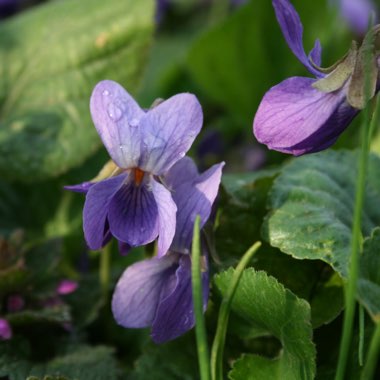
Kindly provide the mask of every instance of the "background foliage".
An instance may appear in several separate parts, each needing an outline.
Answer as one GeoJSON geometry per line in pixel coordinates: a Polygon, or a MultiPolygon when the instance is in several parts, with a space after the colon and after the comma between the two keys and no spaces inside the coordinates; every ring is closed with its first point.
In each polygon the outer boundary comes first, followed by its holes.
{"type": "MultiPolygon", "coordinates": [[[[207,226],[212,249],[211,269],[214,276],[209,307],[206,315],[210,342],[214,334],[218,308],[239,257],[257,240],[263,240],[263,245],[244,274],[233,303],[225,351],[225,370],[230,379],[329,379],[333,377],[339,343],[343,302],[342,284],[347,272],[357,153],[351,149],[357,145],[359,120],[355,120],[331,151],[295,159],[268,150],[256,142],[252,134],[252,120],[263,94],[272,86],[289,76],[308,75],[285,44],[269,0],[252,0],[241,6],[200,0],[172,1],[162,14],[157,14],[154,0],[52,0],[28,7],[20,1],[17,13],[0,21],[0,315],[9,321],[13,331],[12,340],[0,342],[0,378],[37,380],[110,379],[160,379],[198,379],[194,333],[190,332],[175,341],[159,346],[152,344],[147,330],[126,330],[116,325],[110,310],[110,299],[115,284],[125,267],[151,253],[152,247],[134,250],[127,256],[118,255],[116,244],[112,244],[111,283],[106,293],[100,288],[98,274],[100,252],[89,252],[83,239],[82,219],[83,196],[63,191],[63,185],[78,183],[94,177],[108,158],[91,121],[88,105],[92,88],[101,79],[117,80],[147,108],[157,98],[165,98],[182,91],[195,92],[203,107],[206,124],[191,153],[203,169],[216,162],[227,161],[214,226],[207,226]],[[77,281],[79,288],[70,295],[57,295],[57,284],[65,277],[77,281]],[[24,305],[20,311],[9,310],[9,299],[14,296],[22,297],[24,305]]],[[[361,265],[358,299],[368,313],[365,318],[366,338],[379,320],[380,174],[378,136],[373,145],[363,222],[364,253],[361,265]]],[[[317,36],[322,40],[324,66],[328,66],[343,55],[354,37],[328,1],[309,2],[294,0],[305,27],[304,40],[306,50],[310,50],[317,36]]],[[[352,352],[350,378],[358,379],[357,349],[352,352]]]]}

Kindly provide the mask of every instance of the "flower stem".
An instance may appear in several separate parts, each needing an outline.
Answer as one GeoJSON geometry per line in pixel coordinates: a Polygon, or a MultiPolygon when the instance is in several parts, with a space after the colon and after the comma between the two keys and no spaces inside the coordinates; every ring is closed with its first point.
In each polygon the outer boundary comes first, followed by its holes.
{"type": "Polygon", "coordinates": [[[192,281],[193,303],[196,326],[195,327],[197,346],[198,358],[200,374],[200,380],[210,380],[210,372],[208,348],[205,324],[203,309],[203,297],[202,284],[200,260],[201,258],[200,235],[200,219],[198,215],[195,220],[194,227],[192,249],[192,281]]]}
{"type": "Polygon", "coordinates": [[[256,242],[243,256],[236,268],[230,284],[227,293],[223,299],[220,308],[217,325],[217,328],[211,352],[211,376],[212,380],[223,380],[223,353],[228,322],[230,309],[232,301],[241,277],[245,268],[255,253],[261,245],[261,242],[256,242]]]}
{"type": "Polygon", "coordinates": [[[366,360],[366,362],[361,375],[361,380],[369,380],[374,378],[373,375],[377,365],[379,359],[380,347],[380,323],[377,323],[371,341],[366,360]]]}
{"type": "Polygon", "coordinates": [[[359,366],[363,367],[363,360],[364,354],[363,356],[364,348],[364,344],[365,324],[365,313],[363,305],[359,305],[359,339],[358,356],[359,366]]]}
{"type": "Polygon", "coordinates": [[[99,280],[102,291],[103,297],[106,298],[108,294],[110,277],[110,263],[111,247],[111,243],[108,243],[100,252],[100,257],[99,276],[99,280]]]}
{"type": "Polygon", "coordinates": [[[371,138],[371,134],[374,129],[374,124],[377,119],[379,97],[376,103],[375,114],[369,122],[369,107],[367,106],[364,112],[364,122],[362,126],[361,141],[361,149],[359,159],[359,164],[357,181],[356,186],[356,192],[352,233],[351,250],[349,269],[348,281],[345,287],[345,303],[346,307],[344,315],[343,326],[343,332],[340,345],[339,358],[335,380],[343,380],[345,372],[349,350],[351,344],[356,302],[356,293],[359,269],[359,263],[362,240],[361,230],[362,212],[364,202],[364,198],[368,160],[369,156],[369,149],[371,138]]]}

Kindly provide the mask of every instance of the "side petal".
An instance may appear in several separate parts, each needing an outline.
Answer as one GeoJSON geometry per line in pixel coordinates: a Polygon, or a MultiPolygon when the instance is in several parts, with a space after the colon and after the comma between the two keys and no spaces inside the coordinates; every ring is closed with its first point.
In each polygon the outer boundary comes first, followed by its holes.
{"type": "Polygon", "coordinates": [[[70,185],[64,186],[64,189],[67,190],[78,193],[82,193],[86,194],[88,191],[88,190],[96,183],[87,181],[80,184],[74,185],[70,185]]]}
{"type": "MultiPolygon", "coordinates": [[[[201,229],[210,216],[212,206],[217,195],[221,179],[222,171],[224,163],[214,165],[209,169],[200,175],[194,177],[174,188],[172,196],[178,208],[176,223],[176,231],[171,249],[177,252],[188,253],[191,247],[195,217],[199,214],[201,221],[201,229]]],[[[187,163],[182,161],[176,164],[177,168],[172,167],[177,170],[183,164],[187,166],[187,163]]]]}
{"type": "MultiPolygon", "coordinates": [[[[317,39],[313,48],[310,52],[308,59],[312,61],[315,65],[320,66],[321,66],[321,59],[322,49],[319,38],[317,39]]],[[[323,76],[321,75],[323,74],[319,75],[317,76],[323,76]]]]}
{"type": "MultiPolygon", "coordinates": [[[[153,322],[151,335],[154,342],[159,344],[176,338],[194,327],[195,323],[193,308],[193,304],[191,278],[191,260],[189,255],[181,255],[180,264],[176,272],[176,285],[172,292],[166,298],[162,299],[158,306],[156,315],[153,322]]],[[[209,291],[209,286],[208,271],[202,273],[203,299],[204,311],[207,307],[209,291]]]]}
{"type": "Polygon", "coordinates": [[[126,269],[116,285],[112,300],[112,311],[115,319],[119,325],[131,328],[140,328],[150,326],[155,318],[157,307],[159,302],[162,297],[161,294],[166,292],[169,287],[175,280],[175,272],[178,266],[176,255],[169,255],[159,259],[155,258],[141,261],[130,266],[126,269]]]}
{"type": "Polygon", "coordinates": [[[314,68],[306,55],[303,45],[303,27],[301,21],[297,12],[289,0],[273,0],[272,2],[276,15],[276,17],[280,26],[285,39],[289,47],[302,64],[307,68],[310,73],[318,77],[325,76],[314,68]]]}
{"type": "Polygon", "coordinates": [[[173,165],[167,173],[165,173],[164,180],[165,184],[172,190],[176,189],[182,184],[186,182],[192,181],[199,176],[197,167],[193,160],[190,157],[186,156],[173,165]]]}
{"type": "Polygon", "coordinates": [[[90,101],[90,110],[94,124],[109,154],[113,160],[119,167],[124,168],[136,167],[140,154],[140,130],[139,125],[140,119],[146,114],[123,87],[117,83],[109,80],[98,82],[92,93],[90,101]]]}
{"type": "Polygon", "coordinates": [[[200,104],[195,96],[191,94],[184,93],[176,95],[165,101],[154,108],[148,111],[141,121],[141,133],[142,139],[141,152],[141,159],[138,166],[143,170],[158,175],[163,174],[188,151],[202,126],[203,120],[203,114],[200,104]]]}
{"type": "Polygon", "coordinates": [[[96,250],[101,248],[109,236],[108,231],[107,216],[109,209],[109,205],[114,195],[119,189],[121,187],[127,176],[125,174],[101,181],[95,184],[89,189],[87,193],[83,211],[83,226],[85,238],[90,249],[96,250]]]}
{"type": "Polygon", "coordinates": [[[150,187],[150,181],[155,181],[150,179],[137,185],[132,181],[125,184],[115,193],[110,202],[109,207],[108,219],[111,233],[119,240],[126,243],[132,247],[140,246],[153,241],[158,236],[158,220],[159,216],[158,207],[155,197],[150,187]]]}
{"type": "Polygon", "coordinates": [[[265,95],[260,104],[253,123],[254,134],[258,141],[266,145],[271,149],[295,155],[300,155],[319,151],[332,145],[359,111],[349,106],[346,101],[345,87],[338,91],[327,93],[321,92],[311,86],[315,81],[309,78],[294,77],[286,80],[270,89],[265,95]]]}
{"type": "Polygon", "coordinates": [[[158,181],[152,180],[152,186],[153,194],[157,205],[158,217],[158,241],[157,246],[158,250],[157,253],[158,257],[165,255],[168,251],[172,243],[174,236],[176,228],[176,220],[177,206],[173,199],[171,194],[164,186],[157,182],[158,181]]]}

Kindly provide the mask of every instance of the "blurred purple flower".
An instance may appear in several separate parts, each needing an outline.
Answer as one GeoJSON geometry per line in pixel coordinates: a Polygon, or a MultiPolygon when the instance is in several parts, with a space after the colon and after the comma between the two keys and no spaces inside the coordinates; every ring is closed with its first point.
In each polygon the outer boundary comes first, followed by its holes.
{"type": "Polygon", "coordinates": [[[67,279],[63,279],[58,285],[56,289],[57,294],[61,295],[65,295],[73,293],[78,287],[78,283],[75,281],[67,279]]]}
{"type": "Polygon", "coordinates": [[[147,111],[142,110],[131,96],[118,83],[111,81],[101,81],[95,88],[91,96],[90,109],[95,126],[104,144],[117,168],[111,177],[95,183],[86,182],[79,185],[66,187],[67,189],[87,193],[83,213],[83,223],[85,238],[90,249],[98,249],[105,245],[113,235],[121,243],[123,248],[139,246],[149,243],[158,238],[158,256],[165,254],[172,243],[175,230],[175,220],[177,208],[170,192],[161,181],[162,176],[178,161],[186,154],[202,126],[203,116],[201,107],[195,95],[185,93],[176,95],[147,111]]]}
{"type": "MultiPolygon", "coordinates": [[[[363,67],[362,49],[355,44],[346,56],[328,71],[319,67],[321,63],[321,47],[318,39],[308,57],[304,51],[302,38],[303,28],[297,12],[288,0],[273,0],[273,4],[277,18],[287,43],[296,56],[316,79],[300,77],[292,77],[271,88],[265,95],[260,104],[253,123],[253,129],[257,140],[272,149],[289,154],[298,155],[320,151],[331,146],[363,107],[363,91],[364,86],[360,87],[364,82],[360,71],[363,67]]],[[[374,58],[373,62],[374,66],[371,74],[372,96],[375,92],[378,64],[374,58]]]]}
{"type": "Polygon", "coordinates": [[[370,21],[371,13],[376,11],[375,3],[371,0],[334,0],[335,3],[338,3],[342,17],[346,20],[352,30],[359,35],[365,35],[368,29],[368,26],[370,21]]]}
{"type": "Polygon", "coordinates": [[[7,311],[10,312],[16,312],[20,311],[24,308],[25,304],[25,301],[23,297],[17,294],[13,294],[13,295],[8,296],[7,301],[7,311]]]}
{"type": "MultiPolygon", "coordinates": [[[[136,263],[126,269],[119,281],[114,292],[112,303],[112,308],[115,319],[121,326],[132,328],[152,327],[152,339],[157,343],[162,343],[175,338],[183,334],[194,326],[193,306],[191,282],[191,260],[190,251],[192,242],[193,226],[196,215],[200,215],[202,227],[210,216],[212,205],[216,197],[221,179],[221,173],[224,163],[214,165],[202,174],[198,174],[197,168],[190,158],[185,157],[174,165],[165,176],[164,180],[171,190],[178,209],[176,217],[176,232],[170,250],[161,258],[156,257],[136,263]]],[[[207,306],[209,289],[208,280],[208,266],[205,252],[202,273],[204,310],[207,306]]]]}
{"type": "Polygon", "coordinates": [[[11,327],[9,323],[6,319],[0,318],[0,340],[7,340],[11,339],[12,335],[12,331],[11,327]]]}

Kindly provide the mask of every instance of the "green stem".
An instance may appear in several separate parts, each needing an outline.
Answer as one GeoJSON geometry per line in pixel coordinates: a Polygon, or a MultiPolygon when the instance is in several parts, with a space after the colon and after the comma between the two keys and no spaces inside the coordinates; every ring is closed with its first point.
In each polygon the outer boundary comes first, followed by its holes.
{"type": "Polygon", "coordinates": [[[260,246],[261,246],[261,242],[256,242],[243,256],[236,268],[230,284],[227,293],[223,299],[220,308],[217,325],[217,328],[211,352],[211,376],[212,380],[223,380],[223,353],[227,328],[231,304],[244,269],[260,246]]]}
{"type": "Polygon", "coordinates": [[[111,243],[108,243],[100,252],[100,257],[99,278],[100,284],[102,291],[104,297],[107,297],[109,288],[110,276],[110,265],[111,247],[111,243]]]}
{"type": "Polygon", "coordinates": [[[365,314],[364,309],[362,305],[359,305],[359,343],[358,352],[359,364],[362,368],[363,364],[363,360],[364,354],[363,355],[364,349],[364,343],[365,323],[365,314]]]}
{"type": "Polygon", "coordinates": [[[352,338],[353,325],[355,314],[357,284],[359,269],[359,262],[362,238],[361,233],[362,210],[363,208],[369,150],[369,146],[371,139],[371,134],[374,129],[374,124],[377,120],[377,116],[379,99],[377,99],[375,113],[372,118],[371,122],[369,122],[369,106],[364,111],[364,122],[361,131],[361,142],[362,146],[360,152],[358,174],[356,186],[356,192],[352,233],[351,250],[348,279],[345,289],[345,303],[346,307],[344,315],[342,340],[341,338],[339,357],[335,380],[343,380],[352,338]]]}
{"type": "Polygon", "coordinates": [[[361,380],[370,380],[374,378],[373,374],[374,374],[377,365],[379,360],[380,346],[380,323],[377,323],[374,333],[372,337],[371,341],[366,360],[366,362],[361,375],[361,380]]]}
{"type": "Polygon", "coordinates": [[[194,227],[192,249],[192,285],[193,303],[196,326],[195,327],[197,346],[198,358],[200,373],[200,380],[210,380],[210,373],[208,348],[205,324],[203,309],[203,293],[202,289],[201,266],[200,259],[201,261],[200,232],[200,219],[198,215],[195,220],[194,227]]]}

